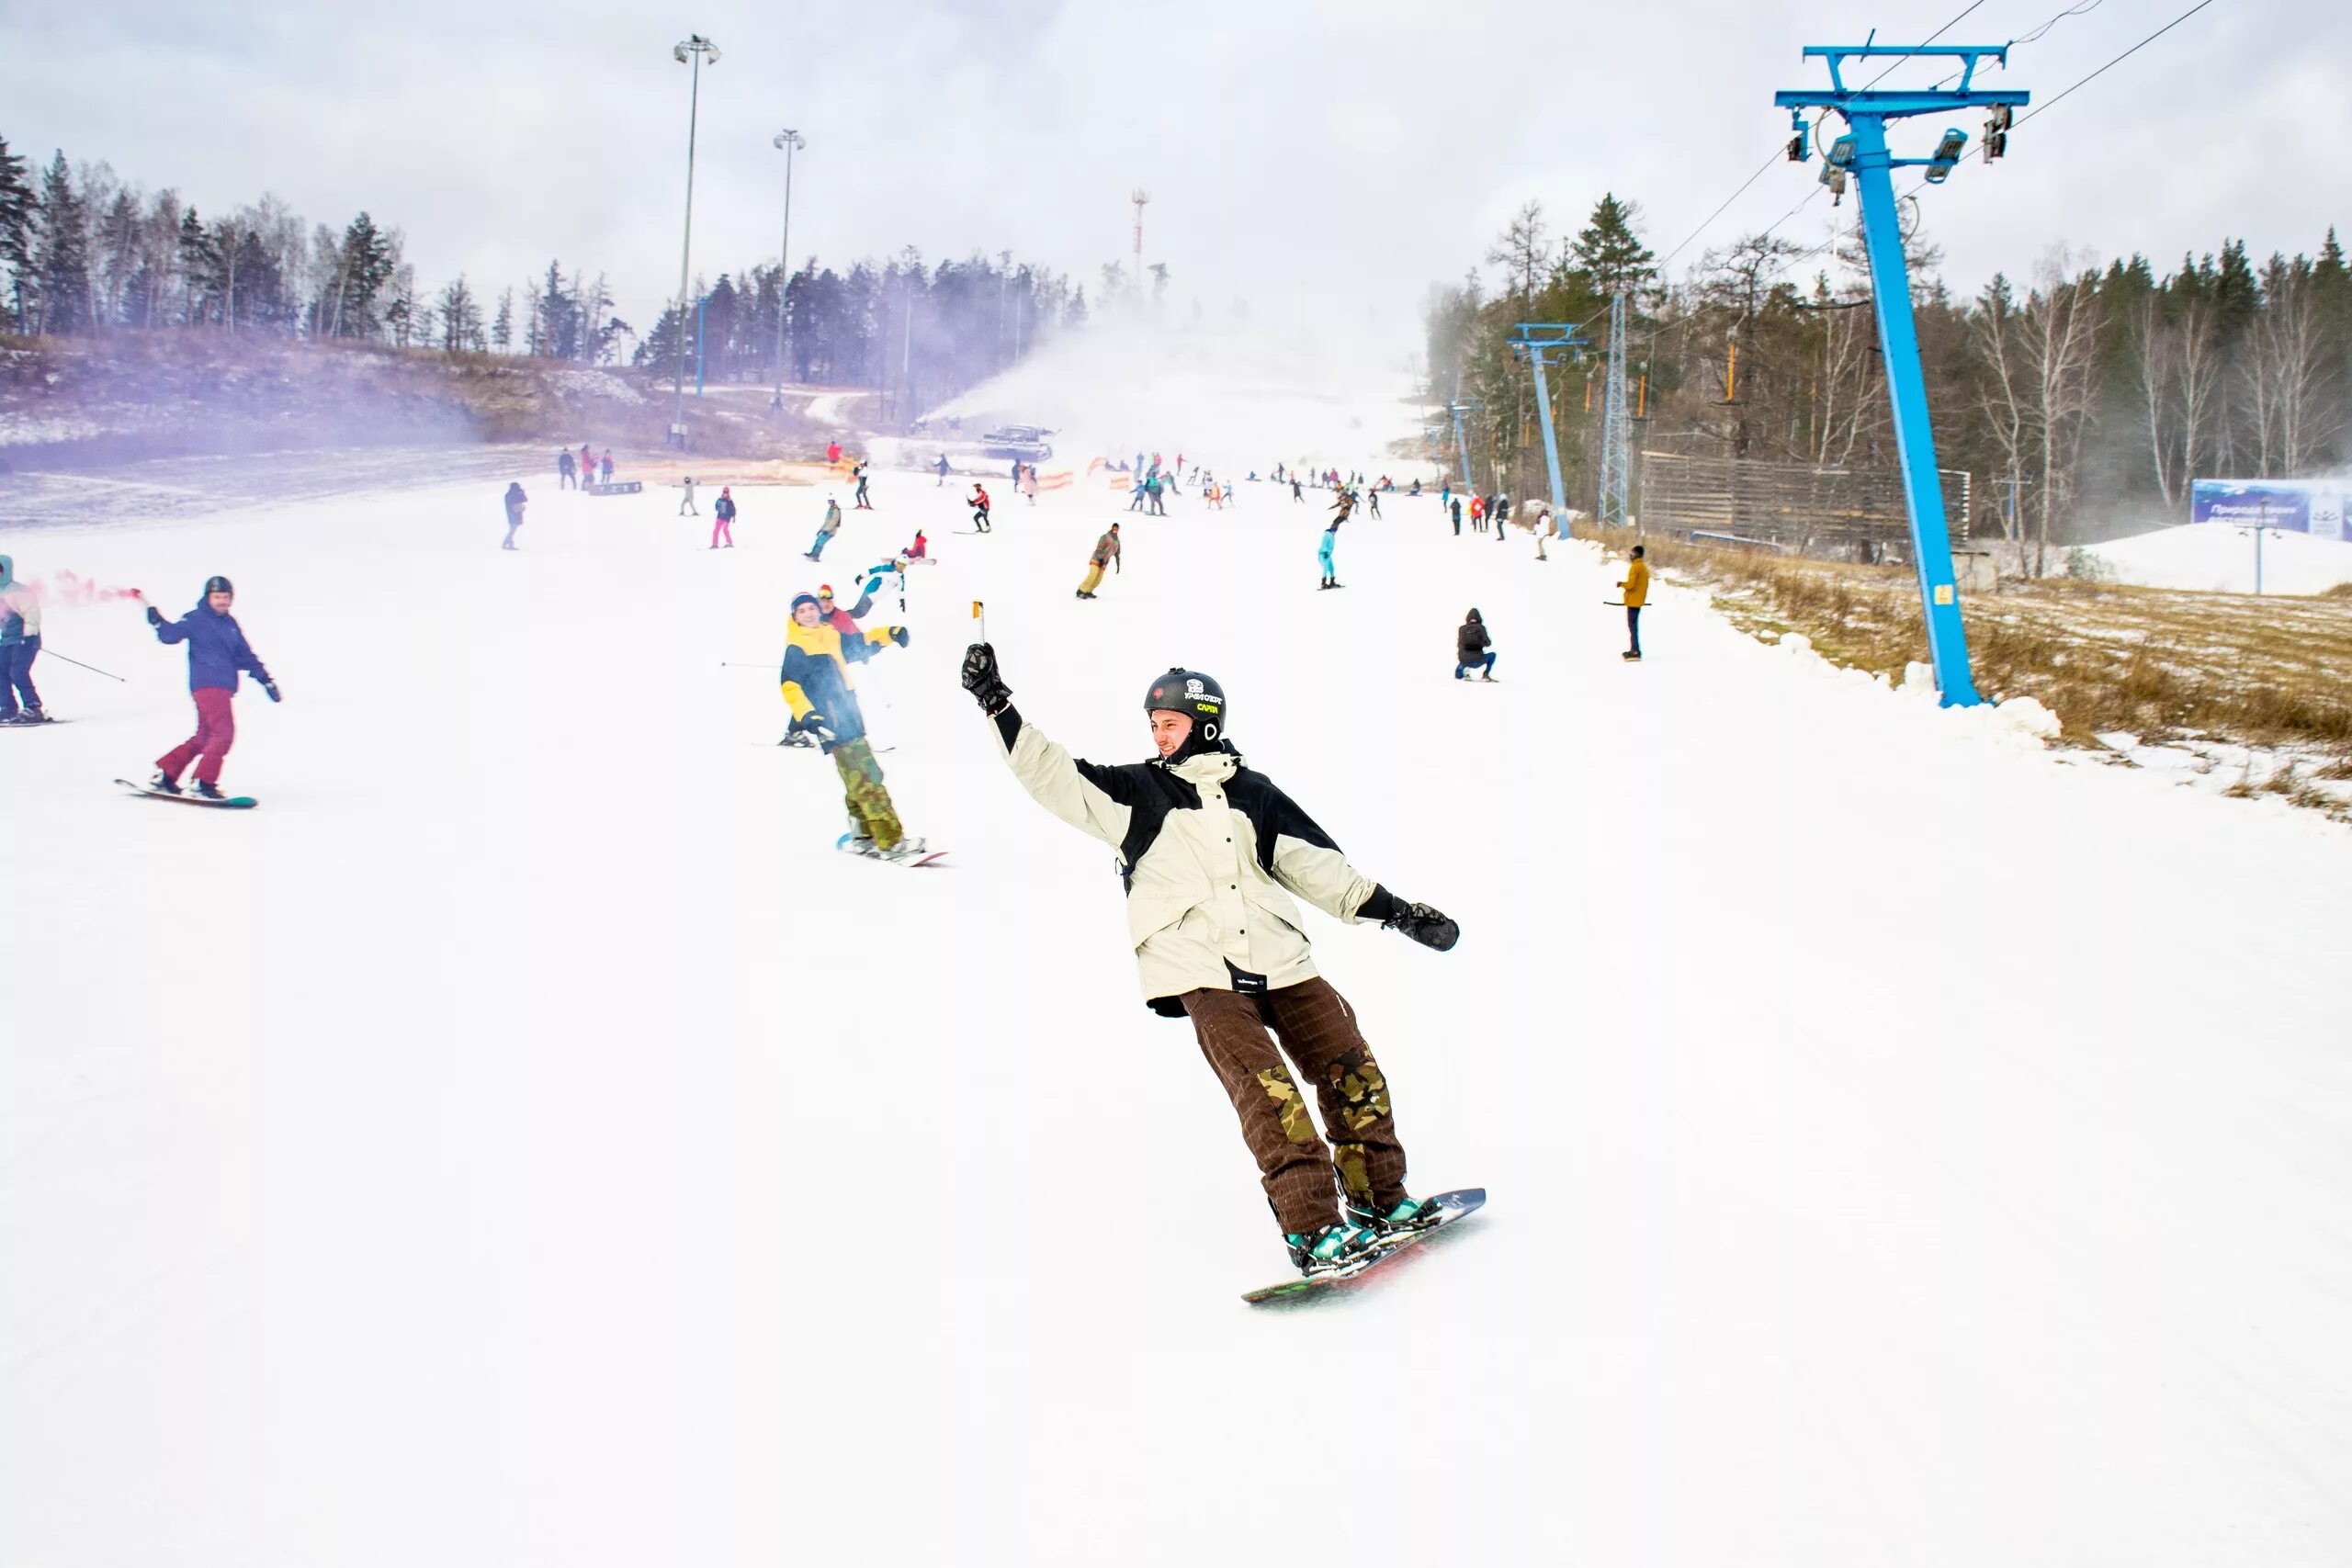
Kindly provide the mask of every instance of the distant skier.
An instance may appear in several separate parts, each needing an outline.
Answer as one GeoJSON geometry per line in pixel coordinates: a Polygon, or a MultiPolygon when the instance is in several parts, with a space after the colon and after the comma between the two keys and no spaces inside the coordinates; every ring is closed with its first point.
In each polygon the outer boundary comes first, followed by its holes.
{"type": "Polygon", "coordinates": [[[903,626],[883,626],[848,637],[824,620],[818,597],[804,592],[792,600],[792,618],[780,675],[781,693],[796,721],[833,761],[843,787],[851,830],[844,847],[877,858],[903,861],[924,852],[924,840],[906,836],[866,735],[860,705],[849,679],[848,664],[870,659],[886,645],[907,646],[910,635],[903,626]]]}
{"type": "Polygon", "coordinates": [[[839,441],[835,439],[829,442],[826,451],[826,461],[831,465],[839,466],[842,457],[842,448],[839,441]]]}
{"type": "Polygon", "coordinates": [[[528,498],[518,481],[512,481],[503,498],[507,523],[507,531],[502,548],[507,550],[516,550],[515,535],[525,521],[525,510],[528,498]]]}
{"type": "Polygon", "coordinates": [[[1475,493],[1470,498],[1469,511],[1474,532],[1483,533],[1486,527],[1487,505],[1483,497],[1475,493]]]}
{"type": "Polygon", "coordinates": [[[1463,511],[1463,502],[1457,497],[1451,500],[1450,508],[1453,536],[1459,536],[1462,531],[1463,511]]]}
{"type": "Polygon", "coordinates": [[[595,482],[596,466],[594,457],[589,445],[584,441],[579,456],[580,484],[583,490],[595,482]]]}
{"type": "Polygon", "coordinates": [[[1120,525],[1114,522],[1104,534],[1101,536],[1090,557],[1090,567],[1075,596],[1081,600],[1091,600],[1097,597],[1095,591],[1102,581],[1106,566],[1114,566],[1122,573],[1120,537],[1120,525]]]}
{"type": "Polygon", "coordinates": [[[1037,477],[1035,464],[1025,466],[1020,482],[1020,490],[1028,504],[1034,506],[1037,492],[1037,477]]]}
{"type": "Polygon", "coordinates": [[[853,470],[855,480],[855,490],[854,509],[873,510],[868,494],[869,472],[870,465],[862,461],[853,470]]]}
{"type": "Polygon", "coordinates": [[[683,478],[683,498],[678,515],[700,515],[695,502],[696,480],[690,475],[683,478]]]}
{"type": "Polygon", "coordinates": [[[1139,512],[1144,508],[1147,499],[1147,482],[1138,479],[1131,490],[1130,512],[1139,512]]]}
{"type": "Polygon", "coordinates": [[[1347,519],[1347,513],[1343,510],[1341,514],[1331,521],[1323,531],[1317,551],[1322,579],[1319,588],[1327,590],[1341,587],[1336,581],[1334,557],[1338,529],[1347,519]]]}
{"type": "Polygon", "coordinates": [[[1478,610],[1473,606],[1468,612],[1464,622],[1457,631],[1457,663],[1454,674],[1457,680],[1467,679],[1466,671],[1473,667],[1481,669],[1481,679],[1491,682],[1497,655],[1491,650],[1491,640],[1478,610]]]}
{"type": "Polygon", "coordinates": [[[39,595],[30,585],[14,577],[12,557],[0,553],[0,725],[35,725],[49,722],[30,671],[41,647],[41,607],[39,595]]]}
{"type": "Polygon", "coordinates": [[[1167,516],[1164,502],[1165,491],[1174,482],[1166,476],[1154,474],[1147,481],[1147,497],[1149,515],[1167,516]]]}
{"type": "Polygon", "coordinates": [[[927,541],[927,537],[924,532],[919,528],[911,544],[904,553],[905,558],[910,561],[917,561],[929,562],[927,541]]]}
{"type": "Polygon", "coordinates": [[[1456,945],[1459,927],[1437,909],[1399,898],[1351,866],[1330,836],[1230,745],[1223,690],[1205,674],[1176,668],[1152,682],[1144,698],[1158,756],[1145,762],[1105,766],[1075,759],[1015,711],[990,644],[967,649],[961,681],[991,721],[1017,781],[1048,812],[1115,849],[1144,998],[1156,1014],[1190,1018],[1204,1055],[1234,1106],[1294,1264],[1309,1276],[1347,1263],[1388,1234],[1426,1221],[1406,1187],[1407,1160],[1394,1124],[1389,1086],[1344,998],[1317,973],[1293,894],[1346,923],[1374,920],[1441,953],[1456,945]],[[1310,1083],[1320,1105],[1325,1135],[1318,1135],[1305,1103],[1310,1083]]]}
{"type": "Polygon", "coordinates": [[[599,458],[601,481],[604,485],[609,485],[613,482],[614,464],[612,452],[609,446],[599,458]]]}
{"type": "Polygon", "coordinates": [[[166,621],[152,604],[144,612],[160,642],[168,645],[187,642],[190,688],[198,714],[197,733],[156,761],[157,771],[148,788],[164,794],[179,794],[179,775],[195,761],[194,793],[208,800],[225,799],[217,786],[224,758],[235,739],[232,703],[240,671],[252,674],[274,703],[281,701],[280,690],[252,649],[231,611],[235,598],[232,584],[225,576],[208,578],[198,604],[177,621],[166,621]]]}
{"type": "Polygon", "coordinates": [[[836,497],[829,497],[826,513],[810,551],[807,552],[806,558],[818,561],[827,545],[842,527],[843,516],[836,497]]]}
{"type": "Polygon", "coordinates": [[[722,535],[727,548],[734,547],[731,533],[731,525],[737,514],[737,504],[731,497],[731,487],[722,486],[721,495],[714,504],[714,526],[709,548],[719,549],[722,535]]]}
{"type": "Polygon", "coordinates": [[[1381,519],[1379,500],[1380,491],[1375,487],[1366,491],[1366,500],[1370,517],[1374,520],[1381,519]]]}
{"type": "Polygon", "coordinates": [[[967,498],[967,504],[971,507],[975,531],[981,533],[991,533],[990,519],[991,502],[983,484],[976,480],[971,497],[967,498]]]}
{"type": "Polygon", "coordinates": [[[1508,495],[1498,495],[1495,499],[1489,513],[1495,536],[1499,543],[1504,536],[1504,530],[1509,519],[1510,502],[1508,495]]]}
{"type": "Polygon", "coordinates": [[[575,457],[568,447],[560,447],[557,465],[559,473],[560,490],[576,488],[578,480],[575,457]]]}
{"type": "Polygon", "coordinates": [[[1639,619],[1645,602],[1650,572],[1645,560],[1645,546],[1636,545],[1632,549],[1627,577],[1617,584],[1623,589],[1629,637],[1629,649],[1622,657],[1628,661],[1639,661],[1643,657],[1639,640],[1639,619]]]}
{"type": "Polygon", "coordinates": [[[1294,472],[1289,481],[1291,491],[1295,502],[1304,503],[1302,482],[1294,472]]]}
{"type": "Polygon", "coordinates": [[[1422,492],[1422,482],[1417,475],[1412,480],[1408,494],[1408,498],[1419,498],[1422,492]]]}
{"type": "Polygon", "coordinates": [[[950,471],[950,464],[943,452],[938,457],[935,466],[935,471],[937,475],[937,482],[934,488],[944,488],[945,479],[950,471]]]}

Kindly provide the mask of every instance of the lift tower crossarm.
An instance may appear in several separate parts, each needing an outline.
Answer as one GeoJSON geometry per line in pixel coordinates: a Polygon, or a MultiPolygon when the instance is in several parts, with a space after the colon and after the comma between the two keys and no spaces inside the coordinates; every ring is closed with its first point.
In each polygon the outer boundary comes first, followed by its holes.
{"type": "Polygon", "coordinates": [[[1565,351],[1572,359],[1580,358],[1589,343],[1574,325],[1566,323],[1518,322],[1508,340],[1513,355],[1531,364],[1537,389],[1552,507],[1555,515],[1565,516],[1566,503],[1554,419],[1545,370],[1547,354],[1565,351]]]}

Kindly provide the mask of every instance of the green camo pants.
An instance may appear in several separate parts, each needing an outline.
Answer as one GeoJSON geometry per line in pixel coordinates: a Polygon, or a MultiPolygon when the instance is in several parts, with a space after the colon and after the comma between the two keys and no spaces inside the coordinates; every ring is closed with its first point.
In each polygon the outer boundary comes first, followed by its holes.
{"type": "Polygon", "coordinates": [[[851,817],[859,821],[879,849],[895,848],[903,836],[903,829],[884,784],[884,774],[868,741],[863,738],[842,744],[831,754],[844,788],[846,807],[851,817]]]}
{"type": "Polygon", "coordinates": [[[1385,1079],[1356,1026],[1351,1008],[1329,982],[1317,977],[1252,998],[1226,990],[1196,989],[1181,997],[1204,1053],[1235,1107],[1271,1205],[1286,1234],[1308,1235],[1338,1218],[1334,1178],[1352,1196],[1385,1211],[1405,1197],[1406,1156],[1396,1137],[1385,1079]],[[1324,1127],[1319,1135],[1299,1087],[1283,1060],[1283,1052],[1315,1091],[1324,1127]]]}

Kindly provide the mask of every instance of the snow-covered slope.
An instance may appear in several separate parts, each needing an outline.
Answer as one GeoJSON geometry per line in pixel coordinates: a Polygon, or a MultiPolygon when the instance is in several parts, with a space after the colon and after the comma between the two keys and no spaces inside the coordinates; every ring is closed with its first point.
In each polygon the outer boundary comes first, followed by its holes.
{"type": "MultiPolygon", "coordinates": [[[[131,677],[121,687],[44,662],[57,728],[0,735],[7,992],[0,1044],[0,1563],[1192,1563],[1340,1552],[1356,1563],[2325,1564],[2352,1556],[2352,1107],[2344,1056],[2352,839],[2307,812],[2192,797],[2125,772],[2059,769],[1998,716],[1956,714],[1739,634],[1669,588],[1625,667],[1610,562],[1443,528],[1432,498],[1342,532],[1340,593],[1314,592],[1317,507],[1248,486],[1239,511],[1127,521],[1126,567],[1091,604],[1071,599],[1109,492],[1001,500],[993,537],[960,536],[953,490],[888,472],[819,569],[801,559],[821,496],[749,491],[729,554],[662,493],[599,501],[538,491],[520,554],[501,554],[496,483],[240,513],[190,527],[17,540],[18,571],[135,583],[172,607],[220,570],[287,702],[244,694],[229,777],[258,811],[208,814],[111,791],[187,729],[182,664],[120,604],[52,613],[51,647],[131,677]],[[1485,1183],[1492,1204],[1454,1239],[1356,1297],[1277,1315],[1235,1299],[1284,1267],[1243,1147],[1188,1030],[1138,1005],[1109,856],[1022,796],[954,673],[978,599],[1023,712],[1086,755],[1142,757],[1146,682],[1179,661],[1224,680],[1237,740],[1384,882],[1462,920],[1453,953],[1317,919],[1310,933],[1388,1069],[1419,1188],[1485,1183]],[[836,855],[840,791],[820,758],[772,746],[784,718],[772,675],[788,592],[876,558],[922,525],[942,558],[910,583],[912,646],[865,667],[867,712],[909,825],[954,849],[952,869],[908,873],[836,855]],[[1495,628],[1500,685],[1452,682],[1452,630],[1473,604],[1495,628]]],[[[1268,459],[1204,448],[1227,472],[1268,459]]]]}
{"type": "MultiPolygon", "coordinates": [[[[2247,593],[2256,592],[2256,546],[2250,531],[2222,525],[2180,525],[2103,544],[2092,552],[2117,581],[2151,587],[2247,593]]],[[[2267,531],[2262,542],[2261,589],[2270,594],[2315,594],[2352,580],[2352,544],[2285,530],[2267,531]]]]}

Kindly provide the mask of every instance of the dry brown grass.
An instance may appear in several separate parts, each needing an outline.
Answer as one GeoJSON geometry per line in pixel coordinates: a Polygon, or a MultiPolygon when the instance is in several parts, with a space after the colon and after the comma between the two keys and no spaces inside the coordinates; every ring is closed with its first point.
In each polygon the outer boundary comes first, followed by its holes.
{"type": "MultiPolygon", "coordinates": [[[[1990,695],[2033,695],[2053,710],[2075,742],[2120,729],[2152,740],[2198,735],[2266,746],[2320,747],[2341,760],[2321,767],[2319,778],[2352,776],[2352,592],[2308,598],[2214,594],[2045,580],[2006,583],[1998,593],[1964,598],[1962,611],[1979,689],[1990,695]]],[[[1916,580],[1907,569],[1860,566],[1650,538],[1645,541],[1654,569],[1710,583],[1724,612],[1751,630],[1799,630],[1833,662],[1892,674],[1928,656],[1916,580]]],[[[1625,540],[1579,526],[1578,535],[1621,549],[1625,540]]]]}

